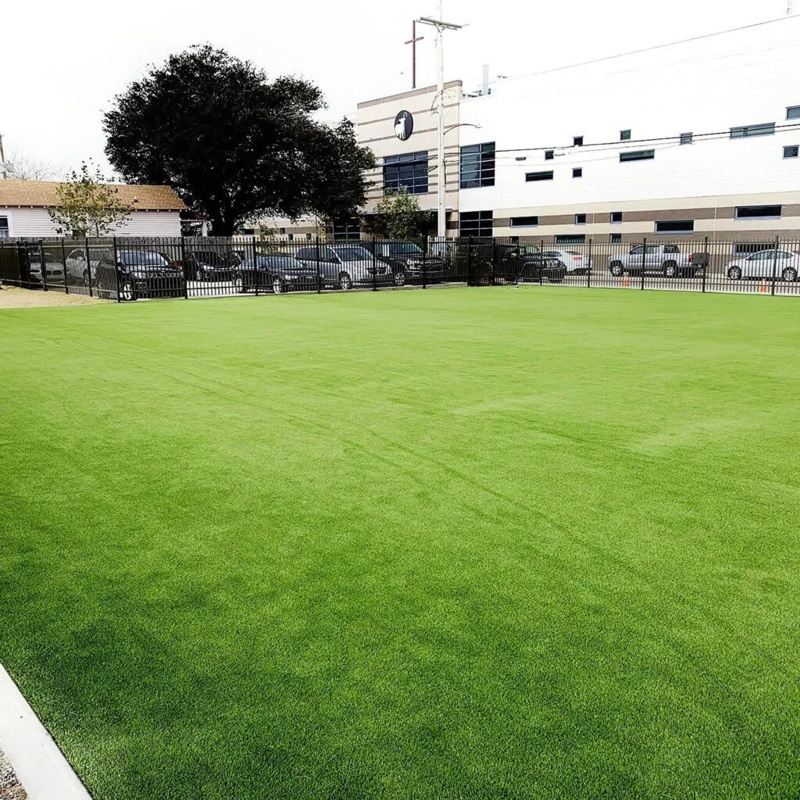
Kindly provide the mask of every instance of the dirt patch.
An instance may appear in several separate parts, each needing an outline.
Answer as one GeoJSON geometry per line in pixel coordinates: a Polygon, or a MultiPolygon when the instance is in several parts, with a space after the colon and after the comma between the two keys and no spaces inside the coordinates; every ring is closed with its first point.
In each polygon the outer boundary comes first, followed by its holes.
{"type": "MultiPolygon", "coordinates": [[[[46,307],[74,305],[84,305],[110,302],[109,301],[78,294],[66,294],[61,292],[23,289],[18,287],[0,286],[0,309],[46,307]]],[[[0,800],[5,800],[1,794],[0,800]]]]}
{"type": "Polygon", "coordinates": [[[0,800],[27,800],[27,794],[17,780],[11,764],[0,750],[0,800]]]}

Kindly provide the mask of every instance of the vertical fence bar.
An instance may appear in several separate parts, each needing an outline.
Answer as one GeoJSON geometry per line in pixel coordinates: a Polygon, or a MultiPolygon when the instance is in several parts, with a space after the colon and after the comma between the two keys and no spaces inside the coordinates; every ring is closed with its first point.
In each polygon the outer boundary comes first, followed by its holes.
{"type": "Polygon", "coordinates": [[[372,243],[372,259],[373,273],[372,290],[377,292],[377,264],[376,245],[375,238],[373,238],[372,243]]]}
{"type": "Polygon", "coordinates": [[[317,275],[317,293],[320,294],[322,287],[322,283],[320,265],[320,249],[319,234],[315,238],[316,271],[317,275]]]}
{"type": "Polygon", "coordinates": [[[67,260],[66,256],[65,243],[63,237],[61,240],[61,244],[62,266],[63,270],[64,286],[65,294],[69,294],[69,286],[67,270],[67,260]]]}
{"type": "Polygon", "coordinates": [[[252,236],[251,242],[254,270],[255,296],[259,297],[260,279],[260,269],[258,261],[257,244],[257,240],[255,236],[252,236]]]}
{"type": "Polygon", "coordinates": [[[112,239],[113,253],[113,263],[116,285],[116,291],[117,303],[121,302],[119,290],[119,265],[117,243],[117,239],[115,235],[112,239]]]}
{"type": "Polygon", "coordinates": [[[775,240],[773,262],[772,274],[771,289],[771,296],[775,296],[776,277],[777,269],[778,254],[780,243],[779,236],[776,235],[775,240]]]}
{"type": "Polygon", "coordinates": [[[93,280],[92,275],[90,253],[89,240],[87,236],[85,239],[85,245],[84,249],[86,261],[86,269],[88,282],[89,296],[93,298],[93,280]]]}
{"type": "Polygon", "coordinates": [[[646,259],[647,257],[647,241],[645,237],[643,240],[643,246],[641,268],[641,285],[640,287],[643,292],[645,286],[646,259]]]}
{"type": "Polygon", "coordinates": [[[39,248],[41,269],[42,283],[44,291],[48,291],[48,285],[47,283],[45,253],[44,251],[43,240],[39,240],[39,248]]]}
{"type": "Polygon", "coordinates": [[[593,267],[592,260],[592,240],[590,237],[588,244],[588,251],[587,274],[587,288],[591,288],[591,276],[593,267]]]}
{"type": "Polygon", "coordinates": [[[710,268],[709,240],[707,235],[704,239],[704,262],[702,280],[702,292],[705,293],[706,289],[707,274],[710,268]]]}
{"type": "Polygon", "coordinates": [[[189,296],[188,289],[188,277],[187,262],[185,244],[185,238],[182,234],[180,238],[180,254],[181,274],[183,275],[184,289],[184,296],[187,300],[189,296]]]}
{"type": "Polygon", "coordinates": [[[472,236],[469,236],[467,240],[467,255],[466,260],[467,282],[467,286],[473,286],[474,282],[472,262],[472,236]]]}
{"type": "Polygon", "coordinates": [[[5,248],[4,241],[2,237],[0,237],[0,269],[2,272],[0,275],[0,284],[6,285],[7,281],[7,270],[5,256],[5,248]]]}

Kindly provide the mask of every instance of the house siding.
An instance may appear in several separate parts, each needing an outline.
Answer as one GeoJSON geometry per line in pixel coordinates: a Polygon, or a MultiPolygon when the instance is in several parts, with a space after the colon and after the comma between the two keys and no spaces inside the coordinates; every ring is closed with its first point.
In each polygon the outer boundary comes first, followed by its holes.
{"type": "MultiPolygon", "coordinates": [[[[113,234],[119,236],[176,237],[181,235],[180,211],[141,211],[131,213],[126,221],[117,227],[113,234]]],[[[16,208],[0,207],[0,215],[9,219],[9,236],[14,237],[53,237],[58,235],[46,209],[38,208],[16,208]]]]}

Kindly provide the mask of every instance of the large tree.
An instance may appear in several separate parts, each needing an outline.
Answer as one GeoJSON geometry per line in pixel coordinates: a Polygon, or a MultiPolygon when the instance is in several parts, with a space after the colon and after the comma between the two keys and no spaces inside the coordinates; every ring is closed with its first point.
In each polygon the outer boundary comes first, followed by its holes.
{"type": "Polygon", "coordinates": [[[130,85],[105,115],[106,153],[112,165],[131,183],[171,184],[189,207],[210,217],[214,235],[231,235],[241,223],[264,215],[294,218],[307,213],[330,219],[353,215],[365,199],[367,184],[365,172],[376,163],[370,150],[358,145],[352,124],[346,120],[334,129],[315,120],[312,115],[325,106],[320,90],[306,80],[282,76],[269,83],[263,71],[220,50],[204,44],[170,57],[162,67],[152,68],[146,77],[130,85]]]}

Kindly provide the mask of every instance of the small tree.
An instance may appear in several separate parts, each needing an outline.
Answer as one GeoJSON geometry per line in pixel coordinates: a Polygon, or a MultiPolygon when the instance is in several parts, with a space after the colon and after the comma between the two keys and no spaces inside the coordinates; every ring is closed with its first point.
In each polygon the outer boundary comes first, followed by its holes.
{"type": "Polygon", "coordinates": [[[85,236],[89,235],[102,236],[111,233],[120,223],[124,222],[131,210],[119,197],[119,191],[117,187],[107,184],[98,167],[92,174],[88,165],[84,161],[79,172],[72,171],[68,180],[55,188],[60,206],[47,210],[60,235],[70,235],[85,236]]]}
{"type": "Polygon", "coordinates": [[[376,207],[376,217],[372,221],[372,229],[376,234],[386,236],[393,239],[415,239],[425,235],[433,221],[433,212],[420,209],[417,198],[411,195],[403,188],[397,193],[383,198],[376,207]]]}

